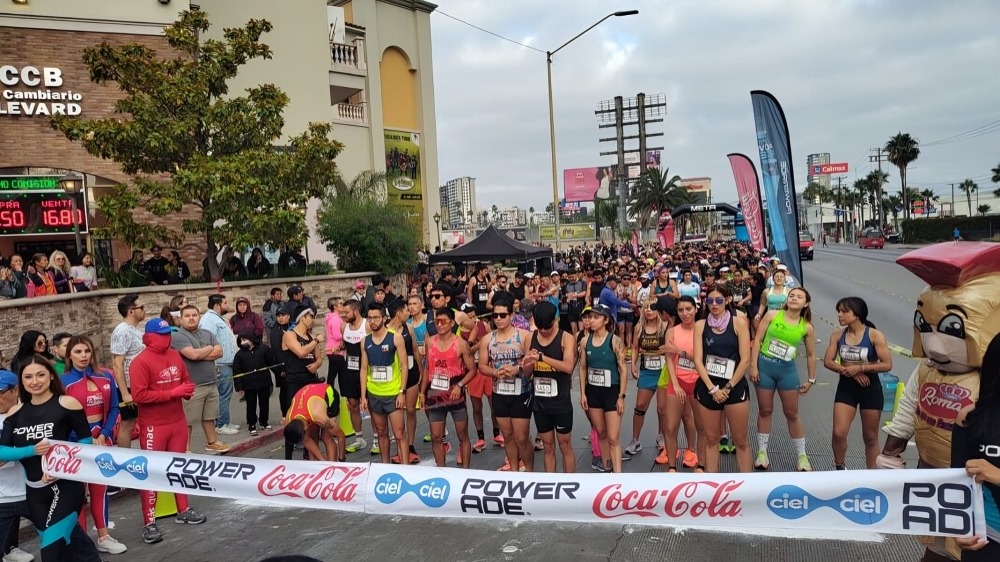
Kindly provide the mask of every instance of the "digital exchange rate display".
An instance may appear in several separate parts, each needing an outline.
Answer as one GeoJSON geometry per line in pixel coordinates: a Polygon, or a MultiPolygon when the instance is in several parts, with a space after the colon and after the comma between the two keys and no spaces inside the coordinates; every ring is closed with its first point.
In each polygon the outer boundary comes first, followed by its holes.
{"type": "Polygon", "coordinates": [[[72,195],[63,192],[51,191],[18,192],[10,191],[6,192],[0,191],[0,236],[11,235],[64,234],[74,232],[74,225],[78,225],[81,233],[88,232],[88,220],[84,193],[72,195]],[[72,197],[76,198],[76,210],[73,210],[72,197]]]}

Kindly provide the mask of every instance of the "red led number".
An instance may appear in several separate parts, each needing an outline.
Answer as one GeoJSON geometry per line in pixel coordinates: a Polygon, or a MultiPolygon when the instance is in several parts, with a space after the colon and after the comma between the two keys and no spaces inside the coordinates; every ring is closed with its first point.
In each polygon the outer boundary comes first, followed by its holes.
{"type": "Polygon", "coordinates": [[[25,217],[23,211],[13,210],[0,211],[0,228],[23,228],[25,225],[25,217]]]}
{"type": "MultiPolygon", "coordinates": [[[[43,224],[50,227],[67,226],[71,226],[74,224],[73,217],[73,211],[68,209],[48,209],[43,214],[43,224]]],[[[76,223],[83,225],[83,212],[80,210],[76,210],[76,223]]]]}

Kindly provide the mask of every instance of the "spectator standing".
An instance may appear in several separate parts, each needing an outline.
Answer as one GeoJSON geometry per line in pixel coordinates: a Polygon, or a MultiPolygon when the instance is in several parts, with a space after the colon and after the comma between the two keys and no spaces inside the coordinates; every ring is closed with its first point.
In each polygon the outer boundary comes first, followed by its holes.
{"type": "Polygon", "coordinates": [[[254,248],[249,258],[246,266],[249,276],[257,278],[268,278],[272,273],[273,269],[272,265],[264,255],[260,248],[254,248]]]}
{"type": "Polygon", "coordinates": [[[218,371],[219,413],[216,422],[216,430],[223,435],[237,434],[240,425],[231,424],[229,404],[234,391],[233,368],[233,362],[236,351],[236,344],[234,335],[229,325],[222,316],[230,312],[227,298],[221,294],[214,294],[209,297],[208,309],[199,322],[199,328],[204,329],[212,333],[222,350],[222,355],[214,360],[218,371]]]}
{"type": "Polygon", "coordinates": [[[49,265],[49,257],[41,253],[35,253],[32,258],[32,262],[28,269],[27,274],[28,283],[27,292],[28,297],[46,296],[58,294],[52,269],[49,265]]]}
{"type": "Polygon", "coordinates": [[[158,245],[154,245],[151,249],[152,257],[144,263],[144,267],[145,277],[149,285],[164,285],[169,284],[170,276],[167,270],[169,263],[167,259],[162,256],[162,248],[158,245]]]}
{"type": "Polygon", "coordinates": [[[93,256],[88,252],[84,252],[80,259],[80,264],[72,267],[70,270],[70,278],[75,292],[87,292],[97,289],[97,272],[93,262],[93,256]]]}
{"type": "Polygon", "coordinates": [[[267,342],[276,352],[280,347],[281,335],[276,318],[278,309],[285,303],[282,299],[283,291],[278,287],[273,287],[270,292],[270,297],[264,304],[262,308],[263,316],[263,322],[268,334],[267,342]]]}
{"type": "Polygon", "coordinates": [[[49,348],[52,354],[53,360],[53,367],[57,375],[61,375],[66,371],[67,355],[67,345],[72,335],[65,332],[59,332],[52,337],[51,344],[49,348]]]}
{"type": "Polygon", "coordinates": [[[218,370],[214,361],[223,356],[223,349],[212,332],[199,327],[200,311],[196,306],[189,304],[181,310],[180,329],[171,333],[168,325],[166,333],[170,334],[172,348],[179,352],[195,388],[192,397],[183,405],[190,438],[190,434],[195,424],[200,424],[206,436],[206,451],[220,453],[228,452],[229,447],[218,440],[216,426],[219,410],[218,370]]]}
{"type": "Polygon", "coordinates": [[[144,332],[140,325],[145,319],[145,306],[135,293],[121,298],[118,302],[117,309],[123,319],[112,332],[110,342],[110,351],[112,355],[112,370],[120,395],[122,404],[119,409],[121,424],[116,440],[119,447],[130,448],[138,413],[130,391],[130,368],[132,360],[146,347],[143,341],[144,332]]]}
{"type": "Polygon", "coordinates": [[[25,270],[23,258],[17,254],[11,256],[9,265],[14,279],[14,298],[25,298],[28,294],[28,278],[25,270]]]}
{"type": "Polygon", "coordinates": [[[229,321],[233,334],[241,334],[245,332],[249,332],[253,334],[259,343],[263,340],[264,328],[262,317],[252,310],[250,304],[250,300],[246,297],[239,297],[236,301],[236,312],[231,316],[229,321]]]}
{"type": "Polygon", "coordinates": [[[176,250],[171,250],[170,255],[168,269],[170,273],[169,280],[169,284],[181,284],[188,280],[191,275],[191,271],[188,265],[183,260],[180,255],[176,250]]]}
{"type": "Polygon", "coordinates": [[[247,409],[247,426],[251,436],[259,435],[259,429],[270,429],[269,416],[269,399],[272,390],[271,379],[271,371],[277,376],[281,370],[273,352],[267,345],[262,344],[258,336],[248,330],[240,333],[237,339],[239,348],[234,358],[234,370],[242,376],[234,382],[236,391],[244,395],[247,409]]]}
{"type": "Polygon", "coordinates": [[[49,259],[50,269],[55,285],[57,294],[67,294],[71,292],[73,288],[71,282],[71,266],[70,261],[66,254],[57,250],[52,252],[49,259]]]}
{"type": "Polygon", "coordinates": [[[304,288],[298,285],[290,286],[287,291],[289,299],[289,304],[293,307],[297,305],[304,305],[311,309],[315,315],[317,311],[317,307],[313,299],[304,293],[304,288]]]}

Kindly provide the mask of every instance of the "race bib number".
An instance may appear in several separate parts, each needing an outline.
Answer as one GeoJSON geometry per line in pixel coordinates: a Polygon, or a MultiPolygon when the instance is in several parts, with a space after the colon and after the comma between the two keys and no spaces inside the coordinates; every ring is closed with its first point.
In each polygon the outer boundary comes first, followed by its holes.
{"type": "Polygon", "coordinates": [[[611,374],[610,370],[606,369],[588,368],[587,375],[588,384],[601,387],[611,387],[611,374]]]}
{"type": "Polygon", "coordinates": [[[658,370],[662,368],[663,364],[663,358],[660,356],[653,356],[643,355],[643,365],[645,369],[650,370],[658,370]]]}
{"type": "Polygon", "coordinates": [[[347,367],[349,370],[353,370],[357,371],[360,370],[360,357],[352,356],[347,356],[347,367]]]}
{"type": "Polygon", "coordinates": [[[684,357],[678,357],[678,368],[690,371],[695,371],[696,369],[695,363],[692,358],[684,357]]]}
{"type": "Polygon", "coordinates": [[[735,360],[709,355],[706,359],[706,368],[710,376],[731,380],[733,378],[735,370],[735,360]]]}
{"type": "Polygon", "coordinates": [[[784,361],[790,361],[794,360],[797,354],[797,348],[776,339],[771,339],[767,349],[768,355],[784,361]]]}
{"type": "Polygon", "coordinates": [[[555,379],[547,377],[534,377],[533,379],[535,395],[539,397],[548,398],[555,398],[558,394],[558,387],[557,382],[555,379]]]}
{"type": "Polygon", "coordinates": [[[445,374],[434,374],[431,380],[430,388],[434,390],[443,391],[448,391],[450,388],[451,380],[449,376],[445,374]]]}
{"type": "Polygon", "coordinates": [[[371,377],[373,382],[381,382],[379,383],[390,382],[392,379],[392,366],[371,366],[371,377]]]}
{"type": "Polygon", "coordinates": [[[865,362],[867,355],[867,348],[857,346],[845,345],[840,346],[839,354],[842,361],[845,362],[852,362],[856,363],[865,362]]]}
{"type": "Polygon", "coordinates": [[[478,301],[481,302],[486,302],[487,300],[487,296],[489,296],[485,293],[480,293],[478,296],[478,301]]]}
{"type": "Polygon", "coordinates": [[[495,379],[496,381],[494,391],[495,394],[510,396],[516,396],[522,394],[522,379],[518,377],[519,378],[507,379],[495,379]]]}

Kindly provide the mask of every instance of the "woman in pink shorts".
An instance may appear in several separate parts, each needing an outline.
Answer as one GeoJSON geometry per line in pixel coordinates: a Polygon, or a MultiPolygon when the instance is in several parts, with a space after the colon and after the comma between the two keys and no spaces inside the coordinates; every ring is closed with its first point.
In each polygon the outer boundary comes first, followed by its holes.
{"type": "Polygon", "coordinates": [[[682,296],[677,302],[677,314],[681,322],[668,330],[666,337],[666,347],[670,377],[666,385],[667,401],[666,418],[663,422],[665,445],[663,453],[656,459],[657,463],[668,465],[668,471],[675,471],[674,459],[678,457],[678,430],[683,418],[688,449],[684,454],[683,464],[697,472],[703,472],[704,468],[699,462],[699,458],[704,458],[704,446],[701,439],[702,431],[693,412],[692,404],[698,376],[694,362],[694,327],[697,308],[694,299],[689,296],[682,296]]]}

